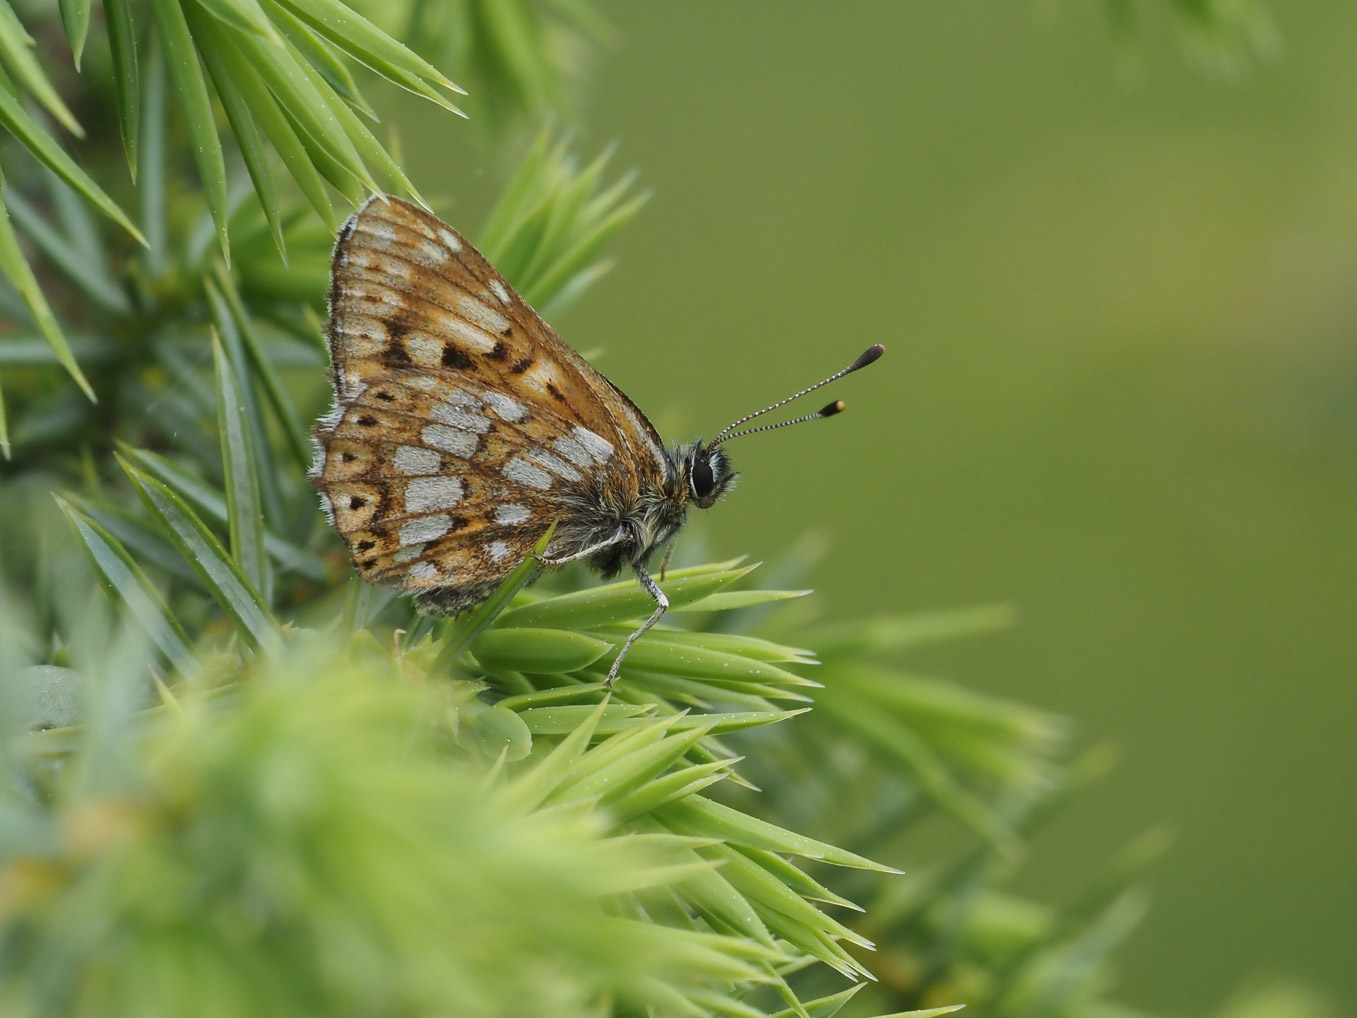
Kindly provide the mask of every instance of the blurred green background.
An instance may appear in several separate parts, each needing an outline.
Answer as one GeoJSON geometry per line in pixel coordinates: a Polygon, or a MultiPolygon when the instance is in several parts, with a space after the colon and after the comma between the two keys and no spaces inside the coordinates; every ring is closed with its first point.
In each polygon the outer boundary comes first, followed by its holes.
{"type": "MultiPolygon", "coordinates": [[[[654,199],[614,247],[618,271],[555,324],[580,349],[606,348],[601,365],[675,439],[711,434],[733,418],[836,369],[873,341],[889,347],[880,365],[829,390],[851,404],[841,419],[735,445],[742,487],[696,528],[715,551],[775,559],[810,531],[832,541],[817,576],[820,604],[835,615],[1012,601],[1021,613],[1015,630],[931,654],[927,669],[1073,716],[1083,744],[1110,740],[1122,749],[1122,765],[1039,841],[1025,887],[1060,901],[1062,886],[1147,828],[1167,823],[1178,840],[1156,875],[1156,909],[1123,954],[1122,999],[1177,1016],[1206,1012],[1250,973],[1302,977],[1339,1002],[1356,1002],[1357,812],[1354,802],[1357,635],[1357,6],[1311,0],[1274,5],[1283,52],[1232,85],[1188,68],[1163,12],[1148,6],[1141,83],[1121,78],[1102,4],[606,4],[621,40],[588,77],[576,139],[585,153],[617,141],[619,166],[637,166],[654,199]]],[[[454,222],[473,229],[483,218],[494,175],[470,138],[442,133],[404,137],[413,178],[454,222]]]]}

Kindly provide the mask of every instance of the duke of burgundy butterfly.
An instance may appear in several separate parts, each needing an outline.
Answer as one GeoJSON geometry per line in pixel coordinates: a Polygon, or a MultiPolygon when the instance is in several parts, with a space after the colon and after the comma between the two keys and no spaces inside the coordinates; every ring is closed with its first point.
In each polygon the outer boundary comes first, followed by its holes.
{"type": "Polygon", "coordinates": [[[666,448],[652,424],[630,399],[561,339],[459,233],[429,213],[393,196],[372,197],[339,231],[332,264],[327,333],[336,406],[317,425],[318,454],[311,475],[331,524],[343,539],[361,576],[376,584],[413,594],[420,611],[454,614],[485,600],[556,522],[557,529],[539,560],[544,567],[585,560],[606,579],[629,566],[655,602],[654,612],[626,639],[605,680],[611,686],[630,647],[665,613],[669,602],[647,569],[651,555],[674,539],[692,505],[710,509],[736,480],[723,445],[736,437],[837,414],[845,407],[837,401],[806,417],[742,430],[740,426],[876,361],[884,349],[875,344],[842,371],[723,429],[714,439],[666,448]]]}

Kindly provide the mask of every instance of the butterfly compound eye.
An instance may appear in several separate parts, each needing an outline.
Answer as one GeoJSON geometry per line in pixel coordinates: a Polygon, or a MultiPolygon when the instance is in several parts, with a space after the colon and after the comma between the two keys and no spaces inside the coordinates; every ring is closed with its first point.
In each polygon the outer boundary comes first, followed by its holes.
{"type": "Polygon", "coordinates": [[[690,485],[694,496],[700,501],[704,500],[710,497],[716,486],[715,475],[709,457],[703,450],[699,449],[695,452],[692,463],[690,475],[690,485]]]}

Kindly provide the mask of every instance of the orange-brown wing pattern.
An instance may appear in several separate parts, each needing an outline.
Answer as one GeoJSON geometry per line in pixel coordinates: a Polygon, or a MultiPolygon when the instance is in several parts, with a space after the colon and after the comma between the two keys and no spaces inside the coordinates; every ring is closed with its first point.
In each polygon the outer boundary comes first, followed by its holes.
{"type": "Polygon", "coordinates": [[[373,383],[345,407],[322,438],[326,451],[318,480],[336,529],[346,542],[362,575],[373,582],[414,591],[498,583],[528,552],[553,521],[572,511],[573,499],[602,483],[602,475],[610,471],[615,448],[599,435],[544,408],[530,408],[509,396],[466,383],[453,389],[432,376],[404,372],[373,383]]]}
{"type": "Polygon", "coordinates": [[[660,438],[643,414],[548,326],[468,241],[438,218],[398,198],[378,197],[369,200],[341,231],[332,268],[330,341],[337,393],[344,394],[387,370],[406,366],[478,379],[483,385],[532,404],[552,407],[625,450],[642,469],[663,468],[660,438]]]}
{"type": "Polygon", "coordinates": [[[623,504],[637,495],[643,475],[664,470],[658,437],[638,409],[560,339],[461,236],[435,218],[408,204],[391,198],[372,200],[341,229],[332,271],[329,337],[337,407],[316,429],[322,450],[312,474],[332,521],[365,579],[416,593],[425,609],[456,611],[480,601],[515,567],[555,519],[565,523],[548,553],[566,555],[590,532],[588,506],[597,504],[602,491],[623,504]]]}

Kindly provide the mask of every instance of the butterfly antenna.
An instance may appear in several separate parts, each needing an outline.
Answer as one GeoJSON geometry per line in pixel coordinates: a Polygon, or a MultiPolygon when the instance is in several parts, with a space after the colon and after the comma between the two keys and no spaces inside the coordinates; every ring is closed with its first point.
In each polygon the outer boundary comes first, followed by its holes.
{"type": "Polygon", "coordinates": [[[884,352],[884,347],[878,344],[864,351],[855,361],[845,368],[815,384],[754,413],[744,416],[722,430],[706,448],[711,449],[726,441],[749,434],[772,430],[838,414],[845,409],[844,401],[835,401],[813,414],[776,424],[766,425],[733,433],[735,429],[751,420],[775,410],[870,364],[879,359],[884,352]]]}

